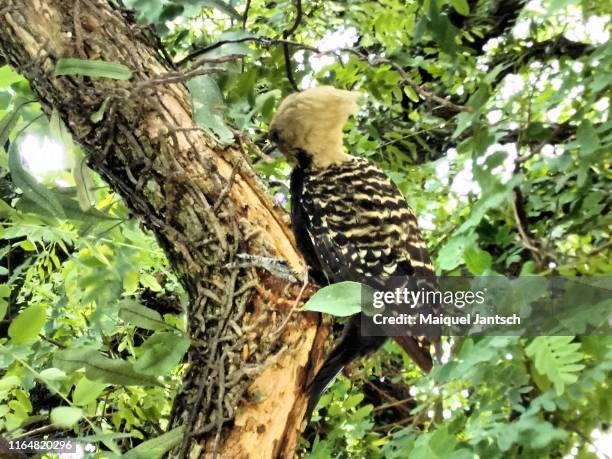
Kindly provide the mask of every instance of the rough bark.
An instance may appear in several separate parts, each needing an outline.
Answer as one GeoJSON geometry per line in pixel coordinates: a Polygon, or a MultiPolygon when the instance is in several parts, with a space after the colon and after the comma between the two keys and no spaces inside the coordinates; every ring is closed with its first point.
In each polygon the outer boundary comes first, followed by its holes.
{"type": "Polygon", "coordinates": [[[184,424],[190,433],[182,446],[173,451],[173,456],[207,457],[215,452],[226,458],[253,458],[292,457],[306,403],[303,388],[307,372],[319,362],[328,332],[318,315],[296,314],[279,337],[273,334],[300,287],[260,269],[235,267],[237,253],[282,258],[297,272],[304,268],[283,214],[274,209],[239,147],[223,148],[192,123],[190,98],[184,84],[162,84],[153,80],[173,70],[156,47],[156,39],[147,28],[136,24],[131,15],[102,0],[7,0],[0,6],[0,54],[29,80],[46,113],[57,110],[74,137],[87,150],[89,163],[125,201],[131,212],[155,234],[190,296],[189,331],[192,341],[189,357],[190,366],[174,407],[172,426],[184,424]],[[130,81],[72,76],[54,76],[56,60],[68,57],[125,63],[134,73],[130,81]],[[96,124],[89,116],[108,100],[103,120],[96,124]]]}

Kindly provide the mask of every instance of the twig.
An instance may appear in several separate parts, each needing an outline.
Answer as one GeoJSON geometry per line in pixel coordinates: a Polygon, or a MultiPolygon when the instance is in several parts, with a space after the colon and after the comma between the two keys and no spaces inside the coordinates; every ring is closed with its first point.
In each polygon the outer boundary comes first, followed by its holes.
{"type": "Polygon", "coordinates": [[[610,456],[600,449],[593,441],[590,437],[583,432],[572,422],[566,419],[560,415],[553,416],[565,427],[580,437],[582,441],[591,446],[595,451],[606,459],[610,459],[610,456]]]}
{"type": "Polygon", "coordinates": [[[611,246],[612,246],[612,240],[609,241],[601,245],[593,250],[586,255],[588,256],[593,256],[605,250],[611,246]]]}
{"type": "MultiPolygon", "coordinates": [[[[290,52],[288,43],[283,43],[283,50],[285,65],[285,70],[287,78],[295,91],[299,92],[299,88],[297,84],[293,75],[293,69],[292,69],[290,52]]],[[[299,26],[302,20],[302,7],[301,0],[296,0],[296,16],[294,22],[291,27],[283,32],[283,38],[286,40],[292,36],[299,26]]]]}
{"type": "Polygon", "coordinates": [[[191,79],[197,76],[214,73],[219,73],[224,71],[225,69],[217,67],[208,67],[202,68],[202,66],[212,63],[222,63],[242,58],[242,55],[236,54],[231,54],[225,56],[202,58],[195,62],[189,70],[183,71],[177,71],[169,72],[158,77],[141,81],[133,88],[132,92],[137,93],[156,85],[180,83],[191,79]]]}
{"type": "Polygon", "coordinates": [[[293,282],[297,282],[295,274],[287,265],[285,260],[276,258],[254,255],[243,253],[239,253],[234,256],[240,261],[234,261],[225,265],[224,267],[230,269],[252,267],[261,268],[271,273],[277,277],[293,282]]]}
{"type": "Polygon", "coordinates": [[[58,426],[52,424],[50,425],[46,425],[23,433],[18,435],[13,438],[15,440],[23,438],[26,438],[45,433],[57,430],[58,426]]]}
{"type": "Polygon", "coordinates": [[[300,290],[291,308],[287,314],[285,318],[281,324],[273,334],[273,336],[279,335],[282,330],[284,329],[295,310],[297,309],[300,304],[303,294],[307,286],[308,286],[309,280],[307,273],[307,268],[304,276],[302,285],[300,290]]]}
{"type": "Polygon", "coordinates": [[[285,68],[285,72],[288,80],[296,92],[299,92],[300,90],[294,78],[293,73],[291,62],[289,49],[289,45],[285,43],[283,46],[284,64],[285,68]]]}
{"type": "Polygon", "coordinates": [[[246,25],[251,4],[251,0],[247,0],[245,8],[243,15],[242,26],[243,30],[247,29],[246,28],[246,25]]]}
{"type": "Polygon", "coordinates": [[[213,206],[212,211],[216,214],[219,208],[222,204],[225,198],[226,198],[234,183],[237,172],[238,172],[240,161],[237,161],[233,167],[229,178],[225,186],[219,195],[214,205],[213,206]]]}
{"type": "Polygon", "coordinates": [[[402,405],[411,401],[415,401],[413,397],[405,399],[396,401],[397,402],[391,402],[387,403],[377,406],[374,407],[372,411],[374,412],[398,406],[398,405],[402,405]]]}
{"type": "MultiPolygon", "coordinates": [[[[392,403],[398,402],[399,400],[380,388],[378,386],[367,379],[364,379],[364,383],[366,384],[375,390],[381,395],[384,397],[392,403]]],[[[405,412],[410,412],[410,409],[402,404],[398,404],[397,407],[401,410],[405,412]]]]}
{"type": "Polygon", "coordinates": [[[291,28],[286,31],[285,30],[284,36],[286,33],[285,39],[289,38],[297,29],[301,23],[303,14],[301,0],[296,0],[296,16],[293,24],[291,28]]]}
{"type": "Polygon", "coordinates": [[[474,112],[473,108],[468,106],[456,104],[446,99],[440,97],[424,89],[414,81],[400,65],[387,59],[377,59],[369,63],[374,66],[378,66],[386,64],[392,66],[400,75],[402,81],[409,85],[412,89],[424,98],[438,103],[459,112],[474,112]]]}
{"type": "Polygon", "coordinates": [[[535,260],[541,268],[543,262],[541,250],[532,239],[528,233],[528,230],[523,219],[524,212],[522,208],[522,194],[518,188],[513,189],[512,206],[513,212],[519,236],[525,248],[532,252],[535,260]]]}
{"type": "Polygon", "coordinates": [[[78,54],[81,59],[86,59],[86,55],[84,50],[82,37],[83,33],[81,22],[80,11],[80,0],[75,0],[74,4],[73,15],[73,24],[75,35],[75,46],[77,50],[78,54]]]}
{"type": "Polygon", "coordinates": [[[372,430],[376,431],[379,431],[388,432],[390,428],[398,426],[403,426],[414,417],[411,414],[410,416],[404,418],[398,421],[391,423],[378,426],[377,426],[372,430]]]}
{"type": "Polygon", "coordinates": [[[230,40],[223,40],[212,44],[191,53],[183,59],[177,62],[177,66],[180,66],[200,55],[205,54],[213,50],[226,44],[235,43],[255,42],[265,47],[269,47],[275,45],[282,45],[284,48],[290,46],[299,49],[323,55],[330,54],[338,56],[343,52],[352,54],[372,66],[391,65],[400,75],[402,81],[410,86],[420,95],[425,99],[430,100],[447,107],[457,112],[474,112],[473,108],[468,106],[457,104],[436,95],[431,92],[424,89],[414,81],[400,65],[385,58],[381,58],[372,60],[365,54],[354,48],[342,48],[326,51],[319,50],[318,48],[298,42],[286,39],[275,39],[253,36],[230,40]]]}
{"type": "Polygon", "coordinates": [[[274,159],[260,149],[258,145],[253,142],[250,137],[243,135],[242,131],[233,130],[233,134],[239,145],[245,157],[249,157],[248,155],[249,151],[254,152],[259,159],[268,162],[270,162],[274,159]],[[250,147],[247,150],[246,146],[250,147]]]}
{"type": "Polygon", "coordinates": [[[223,72],[225,69],[213,67],[203,69],[199,68],[185,72],[170,72],[162,77],[150,79],[144,81],[135,86],[133,93],[135,94],[151,87],[158,85],[173,84],[187,81],[197,76],[223,72]]]}
{"type": "MultiPolygon", "coordinates": [[[[523,207],[523,197],[518,185],[512,189],[512,208],[519,236],[523,244],[532,254],[534,259],[540,268],[543,268],[546,257],[540,245],[536,240],[531,237],[525,221],[525,213],[523,207]]],[[[525,131],[531,122],[532,112],[532,105],[534,93],[543,71],[544,67],[542,66],[531,89],[526,109],[525,126],[519,130],[516,143],[516,149],[519,156],[523,142],[524,129],[525,131]]],[[[522,164],[520,157],[515,161],[514,170],[514,175],[520,172],[522,164]]],[[[535,154],[532,149],[530,156],[535,154]]]]}
{"type": "Polygon", "coordinates": [[[189,62],[195,58],[207,53],[222,46],[226,44],[230,44],[250,42],[260,42],[260,37],[249,36],[237,39],[233,39],[221,40],[212,44],[196,50],[187,55],[186,57],[176,62],[175,64],[178,68],[182,66],[186,63],[189,62]]]}
{"type": "MultiPolygon", "coordinates": [[[[612,240],[611,240],[602,244],[591,251],[584,254],[586,257],[590,257],[598,254],[604,251],[609,248],[612,244],[612,240]]],[[[569,254],[565,256],[568,258],[579,259],[579,255],[569,254]]]]}
{"type": "MultiPolygon", "coordinates": [[[[545,139],[541,141],[534,147],[530,147],[530,151],[526,154],[517,158],[516,161],[518,164],[522,164],[532,158],[537,154],[540,153],[541,149],[548,143],[554,144],[556,139],[558,135],[562,134],[566,127],[566,126],[563,122],[562,124],[556,124],[552,133],[545,139]]],[[[521,135],[519,130],[519,134],[517,137],[517,142],[521,135]]],[[[567,136],[571,137],[572,133],[567,136]]]]}
{"type": "Polygon", "coordinates": [[[66,349],[68,347],[67,346],[57,341],[42,334],[39,334],[39,337],[48,342],[62,349],[66,349]]]}

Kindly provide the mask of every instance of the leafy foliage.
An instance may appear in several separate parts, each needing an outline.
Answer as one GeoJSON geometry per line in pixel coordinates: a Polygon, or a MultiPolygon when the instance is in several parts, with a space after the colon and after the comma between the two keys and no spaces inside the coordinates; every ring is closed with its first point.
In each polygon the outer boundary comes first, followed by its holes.
{"type": "Polygon", "coordinates": [[[93,61],[69,58],[58,59],[55,70],[55,75],[76,75],[109,78],[120,80],[129,80],[132,76],[131,70],[125,65],[117,63],[101,61],[93,61]]]}
{"type": "MultiPolygon", "coordinates": [[[[364,92],[361,109],[346,131],[346,147],[354,154],[367,157],[382,166],[407,198],[425,232],[439,274],[551,274],[591,276],[610,274],[610,153],[612,145],[609,95],[612,55],[609,38],[610,6],[604,1],[385,0],[342,3],[303,0],[303,16],[290,39],[323,51],[289,46],[290,70],[297,85],[328,84],[364,92]],[[390,62],[397,65],[426,93],[448,99],[446,105],[417,91],[390,62]]],[[[113,455],[158,457],[180,439],[181,430],[163,434],[188,341],[183,332],[185,295],[154,238],[141,230],[114,193],[85,167],[84,154],[54,113],[46,119],[24,79],[6,66],[0,66],[0,278],[0,430],[17,436],[53,423],[65,435],[97,442],[113,455]],[[44,157],[35,153],[56,148],[66,152],[64,163],[45,173],[38,168],[44,157]]],[[[610,385],[612,342],[609,337],[543,337],[474,337],[444,341],[444,363],[423,377],[395,344],[349,369],[350,378],[341,376],[322,398],[312,427],[304,433],[299,454],[303,457],[434,458],[501,457],[595,457],[594,432],[605,430],[612,417],[610,385]]],[[[273,40],[295,23],[294,3],[253,1],[125,0],[141,22],[153,25],[170,56],[178,62],[194,50],[225,40],[200,57],[241,56],[240,61],[222,63],[223,72],[190,80],[196,122],[224,144],[232,143],[238,130],[262,146],[277,100],[293,91],[282,47],[273,40]]],[[[56,72],[128,80],[132,72],[120,64],[61,59],[56,72]]],[[[289,166],[281,159],[263,161],[253,154],[255,166],[281,204],[287,201],[289,166]]],[[[345,295],[324,289],[312,299],[307,309],[331,312],[328,295],[345,295]]],[[[90,117],[100,123],[106,111],[105,102],[90,117]]]]}
{"type": "Polygon", "coordinates": [[[3,142],[0,151],[2,182],[0,193],[2,278],[0,311],[3,321],[0,326],[0,430],[24,432],[52,423],[61,431],[99,443],[115,453],[128,450],[144,439],[158,437],[170,409],[173,390],[179,380],[182,361],[188,342],[183,333],[184,317],[181,312],[184,293],[168,268],[164,255],[150,235],[145,234],[128,218],[126,209],[110,190],[82,166],[83,153],[75,144],[55,113],[46,121],[22,77],[1,67],[0,94],[10,94],[0,109],[3,142]],[[51,172],[32,174],[32,165],[44,157],[24,162],[23,153],[29,137],[52,139],[45,148],[60,148],[67,153],[67,167],[51,172]],[[79,187],[91,198],[93,205],[88,208],[82,205],[79,187]],[[172,349],[160,359],[160,346],[172,349]],[[104,422],[91,422],[99,415],[104,422]]]}
{"type": "Polygon", "coordinates": [[[306,303],[302,309],[304,311],[316,311],[330,314],[341,317],[349,316],[360,312],[362,301],[362,284],[347,281],[338,283],[319,289],[306,303]]]}
{"type": "Polygon", "coordinates": [[[580,343],[572,343],[572,337],[564,336],[541,336],[534,339],[526,349],[526,354],[534,359],[534,364],[537,371],[547,377],[554,385],[559,396],[563,393],[566,384],[574,383],[578,378],[577,372],[583,369],[584,365],[579,363],[585,356],[579,351],[580,343]]]}

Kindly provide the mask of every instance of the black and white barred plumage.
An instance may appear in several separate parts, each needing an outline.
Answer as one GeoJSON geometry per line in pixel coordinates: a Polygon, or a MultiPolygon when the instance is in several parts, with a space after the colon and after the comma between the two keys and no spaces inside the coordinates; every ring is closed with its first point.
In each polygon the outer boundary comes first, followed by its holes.
{"type": "MultiPolygon", "coordinates": [[[[356,93],[328,87],[319,87],[289,96],[281,104],[271,125],[270,137],[294,165],[291,177],[291,207],[292,227],[300,250],[311,269],[311,275],[321,285],[349,280],[363,283],[376,288],[384,288],[398,279],[411,279],[415,277],[434,277],[434,271],[419,230],[416,219],[399,190],[378,167],[366,159],[352,156],[344,152],[342,144],[342,130],[347,118],[356,108],[356,93]]],[[[306,415],[308,419],[323,391],[346,364],[379,348],[386,341],[384,336],[363,336],[360,331],[360,314],[350,318],[339,341],[309,385],[309,403],[306,415]]],[[[429,371],[432,363],[427,340],[406,336],[399,336],[395,338],[402,347],[424,371],[429,371]]]]}
{"type": "Polygon", "coordinates": [[[379,168],[364,158],[353,157],[349,160],[320,170],[312,167],[304,168],[296,167],[291,181],[295,181],[295,175],[302,173],[304,177],[300,201],[303,211],[309,218],[308,232],[328,280],[338,281],[349,280],[376,285],[393,276],[427,276],[432,274],[432,267],[419,231],[416,219],[399,190],[379,168]]]}

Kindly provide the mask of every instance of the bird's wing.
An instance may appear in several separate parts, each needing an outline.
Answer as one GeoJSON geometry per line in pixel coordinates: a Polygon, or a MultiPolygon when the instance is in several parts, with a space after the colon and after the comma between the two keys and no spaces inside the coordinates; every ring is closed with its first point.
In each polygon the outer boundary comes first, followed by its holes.
{"type": "MultiPolygon", "coordinates": [[[[395,287],[407,287],[412,280],[412,287],[435,288],[435,273],[413,214],[400,191],[380,169],[364,159],[356,159],[334,169],[330,168],[318,174],[311,175],[304,184],[302,204],[305,212],[309,217],[308,230],[314,250],[323,270],[331,282],[350,280],[367,284],[375,288],[388,287],[391,282],[395,287]]],[[[398,336],[394,338],[411,358],[426,372],[431,369],[431,359],[428,339],[409,336],[398,336]]]]}
{"type": "Polygon", "coordinates": [[[382,171],[366,160],[357,159],[340,165],[341,169],[329,169],[309,177],[305,183],[302,203],[306,214],[310,216],[308,231],[315,251],[328,278],[333,282],[352,280],[376,286],[385,285],[389,278],[410,276],[433,277],[434,272],[415,218],[400,191],[382,171]]]}

